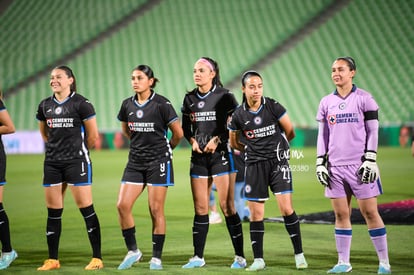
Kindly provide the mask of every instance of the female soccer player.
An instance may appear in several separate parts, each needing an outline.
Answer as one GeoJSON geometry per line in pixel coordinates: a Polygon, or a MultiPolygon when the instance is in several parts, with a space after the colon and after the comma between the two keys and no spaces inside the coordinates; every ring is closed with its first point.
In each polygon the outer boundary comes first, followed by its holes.
{"type": "Polygon", "coordinates": [[[228,132],[226,128],[226,124],[229,117],[238,105],[234,95],[221,85],[218,63],[207,57],[202,57],[195,63],[193,73],[194,81],[197,87],[185,95],[182,107],[183,120],[182,125],[185,137],[192,147],[190,174],[195,215],[193,222],[193,237],[194,255],[182,268],[193,268],[205,266],[204,249],[209,226],[209,190],[213,181],[217,189],[219,204],[225,218],[227,228],[231,238],[235,253],[235,259],[230,268],[243,268],[247,265],[244,256],[242,226],[241,221],[234,207],[234,181],[230,181],[230,175],[233,171],[228,145],[228,132]]]}
{"type": "Polygon", "coordinates": [[[120,188],[117,206],[119,215],[119,219],[122,232],[128,252],[118,269],[128,269],[143,256],[137,245],[135,235],[135,225],[132,211],[134,203],[147,186],[148,192],[148,203],[153,226],[152,238],[153,248],[150,269],[162,269],[161,257],[166,233],[166,225],[164,209],[168,186],[174,186],[174,179],[172,159],[172,151],[179,143],[183,136],[183,132],[177,115],[169,100],[162,96],[155,93],[154,89],[158,80],[149,66],[141,64],[132,70],[131,83],[135,95],[124,100],[117,117],[121,122],[122,132],[130,141],[130,148],[128,162],[124,171],[120,188]],[[167,139],[168,128],[172,133],[171,140],[167,139]]]}
{"type": "Polygon", "coordinates": [[[343,273],[352,271],[350,260],[350,251],[352,235],[351,217],[351,197],[355,196],[362,214],[367,224],[369,233],[379,258],[379,265],[378,274],[391,274],[389,261],[385,226],[377,208],[377,197],[382,191],[376,159],[376,155],[378,144],[378,106],[372,95],[353,84],[353,79],[356,73],[356,65],[354,59],[350,57],[339,57],[333,62],[331,76],[336,88],[334,92],[322,98],[316,117],[319,124],[317,147],[316,175],[320,183],[325,186],[325,197],[330,198],[335,215],[335,236],[338,255],[338,263],[327,273],[343,273]]]}
{"type": "Polygon", "coordinates": [[[2,246],[0,261],[0,270],[8,268],[13,261],[19,256],[13,248],[12,250],[10,235],[9,221],[5,210],[3,207],[3,187],[6,183],[6,155],[4,149],[3,143],[1,139],[1,135],[6,134],[10,134],[15,132],[15,127],[13,122],[4,104],[2,98],[2,94],[0,90],[0,239],[2,246]]]}
{"type": "Polygon", "coordinates": [[[68,186],[80,211],[84,218],[89,239],[93,252],[93,258],[85,268],[87,270],[94,270],[103,268],[101,253],[101,237],[99,220],[95,212],[92,200],[92,167],[88,149],[93,148],[99,135],[96,120],[96,114],[93,106],[87,99],[76,92],[76,79],[71,69],[66,66],[58,66],[51,71],[50,84],[53,95],[41,101],[38,107],[36,117],[39,122],[39,128],[46,147],[44,166],[43,186],[45,187],[45,197],[48,214],[46,232],[47,241],[49,253],[49,257],[38,270],[51,270],[60,268],[60,263],[58,259],[58,252],[61,229],[61,221],[64,203],[64,195],[68,186]]]}
{"type": "Polygon", "coordinates": [[[242,77],[243,103],[233,114],[228,127],[230,131],[230,143],[232,148],[245,152],[245,163],[246,167],[245,178],[245,194],[250,210],[250,237],[255,261],[246,270],[251,271],[257,271],[265,268],[265,262],[263,258],[264,215],[265,209],[264,202],[269,199],[268,187],[276,197],[280,211],[283,216],[286,229],[290,236],[294,249],[296,266],[298,270],[307,268],[307,263],[303,253],[299,220],[292,206],[292,181],[291,172],[288,161],[290,153],[289,142],[295,135],[293,126],[283,106],[271,98],[263,96],[263,83],[261,75],[254,71],[247,71],[242,77]]]}

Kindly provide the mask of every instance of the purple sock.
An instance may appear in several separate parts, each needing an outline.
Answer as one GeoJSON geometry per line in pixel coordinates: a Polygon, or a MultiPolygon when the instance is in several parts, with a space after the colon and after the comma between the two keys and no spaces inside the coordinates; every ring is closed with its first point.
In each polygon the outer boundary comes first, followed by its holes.
{"type": "Polygon", "coordinates": [[[388,263],[389,260],[388,255],[387,236],[385,227],[381,228],[371,229],[368,230],[372,241],[378,256],[379,260],[379,261],[383,262],[388,263]]]}
{"type": "Polygon", "coordinates": [[[336,246],[338,254],[338,262],[341,261],[345,263],[350,263],[350,252],[352,237],[352,229],[345,229],[335,228],[335,234],[336,246]]]}

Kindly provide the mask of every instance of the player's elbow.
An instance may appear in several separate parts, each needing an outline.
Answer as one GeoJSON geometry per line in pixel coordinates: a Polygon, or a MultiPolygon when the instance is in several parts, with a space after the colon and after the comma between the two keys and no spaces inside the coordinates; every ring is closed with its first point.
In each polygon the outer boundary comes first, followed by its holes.
{"type": "Polygon", "coordinates": [[[16,130],[14,125],[8,125],[6,128],[5,134],[11,134],[15,133],[16,130]]]}
{"type": "Polygon", "coordinates": [[[296,135],[295,131],[292,129],[292,130],[287,132],[286,135],[287,139],[289,140],[287,141],[291,141],[296,135]]]}

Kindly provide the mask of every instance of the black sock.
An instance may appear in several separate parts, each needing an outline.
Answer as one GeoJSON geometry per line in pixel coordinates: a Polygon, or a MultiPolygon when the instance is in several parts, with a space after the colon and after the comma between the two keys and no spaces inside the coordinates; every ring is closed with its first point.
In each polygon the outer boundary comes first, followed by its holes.
{"type": "Polygon", "coordinates": [[[93,203],[89,206],[84,208],[80,208],[80,210],[84,218],[88,234],[89,239],[93,252],[93,258],[97,258],[101,259],[102,258],[101,253],[101,239],[100,226],[98,218],[94,210],[93,203]]]}
{"type": "Polygon", "coordinates": [[[122,230],[122,234],[124,238],[125,243],[128,250],[129,251],[136,251],[137,249],[137,245],[135,235],[136,230],[135,229],[135,225],[134,227],[127,229],[122,230]]]}
{"type": "Polygon", "coordinates": [[[263,258],[263,247],[264,227],[264,222],[262,221],[253,221],[255,222],[250,222],[250,236],[254,258],[263,258]]]}
{"type": "Polygon", "coordinates": [[[235,215],[227,217],[225,217],[227,228],[231,238],[235,253],[235,255],[240,256],[244,258],[243,237],[242,226],[240,218],[237,213],[235,215]]]}
{"type": "Polygon", "coordinates": [[[8,217],[5,210],[4,211],[3,205],[4,204],[0,203],[0,239],[2,246],[2,252],[11,252],[12,250],[10,236],[9,222],[8,217]]]}
{"type": "Polygon", "coordinates": [[[208,231],[209,227],[209,216],[207,215],[195,215],[194,218],[192,232],[193,230],[193,240],[194,252],[194,256],[199,256],[197,257],[203,258],[204,250],[208,231]]]}
{"type": "Polygon", "coordinates": [[[285,227],[290,237],[294,248],[294,252],[295,254],[299,254],[303,252],[302,247],[301,235],[300,228],[300,223],[298,218],[295,212],[294,211],[291,215],[282,217],[284,218],[285,227]]]}
{"type": "Polygon", "coordinates": [[[163,248],[164,243],[165,239],[165,234],[153,234],[152,236],[153,248],[152,257],[154,257],[160,259],[161,259],[163,248]]]}
{"type": "Polygon", "coordinates": [[[61,219],[63,211],[63,208],[57,209],[48,208],[48,214],[46,230],[46,234],[49,254],[49,259],[58,259],[58,253],[59,243],[61,232],[61,219]]]}

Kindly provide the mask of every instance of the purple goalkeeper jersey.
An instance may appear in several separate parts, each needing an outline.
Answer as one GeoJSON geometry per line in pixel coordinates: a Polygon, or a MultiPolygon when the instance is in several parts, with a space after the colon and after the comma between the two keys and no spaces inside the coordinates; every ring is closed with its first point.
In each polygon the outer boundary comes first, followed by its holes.
{"type": "Polygon", "coordinates": [[[379,108],[371,94],[353,85],[352,91],[343,99],[336,91],[322,98],[316,117],[317,121],[324,123],[324,134],[318,136],[317,156],[328,154],[329,165],[336,166],[357,164],[361,164],[361,159],[366,149],[367,139],[367,135],[364,117],[364,113],[368,111],[377,111],[379,108]]]}

